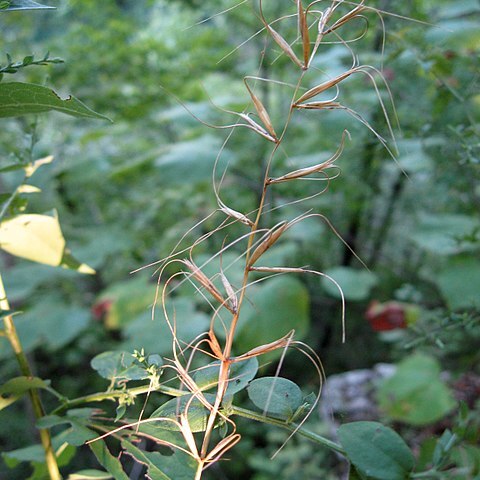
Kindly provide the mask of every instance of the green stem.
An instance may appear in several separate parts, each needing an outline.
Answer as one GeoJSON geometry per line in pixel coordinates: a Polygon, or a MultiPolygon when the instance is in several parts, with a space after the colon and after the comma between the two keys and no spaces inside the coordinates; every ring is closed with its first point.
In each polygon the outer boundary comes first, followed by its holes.
{"type": "Polygon", "coordinates": [[[160,385],[153,389],[150,384],[147,385],[133,388],[126,390],[114,390],[107,392],[99,392],[69,400],[65,399],[61,405],[51,412],[54,414],[58,414],[62,413],[66,410],[88,403],[101,402],[107,400],[113,400],[128,395],[133,397],[150,392],[159,392],[173,397],[177,397],[190,393],[186,391],[160,385]]]}
{"type": "MultiPolygon", "coordinates": [[[[8,339],[13,349],[22,375],[29,377],[33,377],[31,369],[17,333],[13,319],[11,315],[8,315],[3,318],[5,329],[5,335],[8,339]]],[[[50,433],[48,429],[39,429],[40,438],[45,454],[46,464],[51,480],[61,480],[61,477],[56,458],[52,445],[50,433]]],[[[46,415],[37,389],[31,389],[29,394],[35,416],[37,420],[46,415]]],[[[1,274],[0,275],[0,310],[9,311],[10,307],[6,294],[1,274]]]]}
{"type": "Polygon", "coordinates": [[[287,430],[291,432],[295,432],[307,438],[340,454],[345,456],[346,454],[345,450],[338,444],[301,426],[295,423],[287,423],[281,420],[268,417],[256,412],[232,405],[229,409],[229,413],[235,415],[276,426],[287,430]]]}

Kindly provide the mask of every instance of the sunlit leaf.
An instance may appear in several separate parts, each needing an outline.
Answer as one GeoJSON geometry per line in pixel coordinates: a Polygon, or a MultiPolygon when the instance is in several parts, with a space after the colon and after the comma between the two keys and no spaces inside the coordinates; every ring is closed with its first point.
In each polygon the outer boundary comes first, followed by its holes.
{"type": "Polygon", "coordinates": [[[0,225],[0,248],[13,255],[37,262],[53,266],[60,265],[65,246],[65,240],[62,233],[57,216],[52,216],[33,214],[24,214],[3,222],[0,225]]]}
{"type": "Polygon", "coordinates": [[[2,0],[0,3],[0,11],[30,10],[49,9],[53,9],[56,7],[41,4],[32,0],[2,0]]]}
{"type": "Polygon", "coordinates": [[[36,114],[54,110],[76,117],[80,117],[109,120],[108,118],[93,111],[76,98],[72,96],[63,99],[50,88],[39,85],[16,82],[0,83],[0,117],[14,117],[27,114],[36,114]]]}

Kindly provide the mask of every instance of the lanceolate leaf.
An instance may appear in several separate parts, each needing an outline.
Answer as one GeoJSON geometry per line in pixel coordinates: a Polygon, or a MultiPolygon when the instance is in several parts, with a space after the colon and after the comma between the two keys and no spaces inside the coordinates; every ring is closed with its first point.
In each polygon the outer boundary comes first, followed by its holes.
{"type": "Polygon", "coordinates": [[[101,465],[117,480],[128,480],[129,478],[127,474],[125,474],[121,463],[119,459],[111,454],[104,442],[102,440],[98,440],[93,442],[89,445],[94,454],[101,465]]]}
{"type": "Polygon", "coordinates": [[[15,82],[0,84],[0,117],[14,117],[29,114],[36,114],[54,110],[73,116],[108,120],[108,118],[93,111],[80,101],[71,95],[64,100],[50,88],[34,84],[15,82]]]}
{"type": "Polygon", "coordinates": [[[182,451],[173,449],[172,455],[163,455],[158,452],[146,452],[139,449],[131,443],[124,440],[122,444],[126,452],[140,462],[147,466],[148,471],[145,478],[153,480],[192,480],[195,475],[197,465],[194,459],[182,451]]]}
{"type": "Polygon", "coordinates": [[[0,387],[0,410],[12,404],[28,391],[32,389],[43,388],[48,388],[48,382],[36,377],[17,377],[9,380],[0,387]]]}
{"type": "Polygon", "coordinates": [[[40,4],[32,0],[0,0],[0,11],[26,10],[41,9],[53,9],[56,7],[40,4]]]}

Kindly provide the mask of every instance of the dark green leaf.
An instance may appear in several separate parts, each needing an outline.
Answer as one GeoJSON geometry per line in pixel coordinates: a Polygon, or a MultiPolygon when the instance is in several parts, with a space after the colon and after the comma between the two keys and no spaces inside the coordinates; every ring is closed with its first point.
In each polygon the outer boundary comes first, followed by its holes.
{"type": "Polygon", "coordinates": [[[91,367],[98,372],[98,374],[104,378],[117,382],[127,380],[140,380],[148,378],[148,373],[138,365],[134,364],[135,360],[131,354],[127,352],[117,351],[107,351],[98,355],[91,360],[91,367]]]}
{"type": "Polygon", "coordinates": [[[272,279],[252,288],[247,291],[249,302],[245,302],[242,308],[236,341],[237,348],[243,352],[259,346],[276,340],[285,335],[293,329],[295,330],[295,338],[302,338],[308,330],[310,314],[309,309],[309,298],[308,291],[300,281],[294,278],[285,276],[272,279]]]}
{"type": "Polygon", "coordinates": [[[92,451],[100,464],[117,480],[129,480],[129,476],[124,472],[122,465],[119,459],[111,454],[104,442],[101,440],[97,440],[97,441],[90,443],[89,446],[92,451]]]}
{"type": "Polygon", "coordinates": [[[194,459],[190,456],[178,450],[173,449],[172,455],[163,455],[158,452],[146,452],[141,450],[129,442],[122,441],[122,445],[126,452],[140,462],[147,466],[148,472],[148,478],[152,480],[193,480],[197,469],[197,465],[194,459]]]}
{"type": "Polygon", "coordinates": [[[5,408],[17,400],[27,392],[32,389],[47,389],[49,386],[49,382],[43,380],[37,377],[19,377],[13,378],[4,383],[0,388],[0,410],[5,408]]]}
{"type": "Polygon", "coordinates": [[[303,402],[303,396],[299,387],[293,382],[287,379],[280,377],[262,377],[251,382],[247,389],[250,400],[254,403],[256,407],[263,411],[269,416],[286,420],[292,417],[303,402]]]}
{"type": "MultiPolygon", "coordinates": [[[[181,397],[172,399],[168,401],[152,413],[151,418],[160,417],[178,421],[181,413],[187,412],[187,418],[192,432],[200,432],[205,430],[209,413],[205,406],[196,398],[192,399],[191,395],[186,395],[181,397]]],[[[178,431],[180,428],[171,421],[159,420],[155,425],[162,429],[174,431],[178,431]]],[[[213,404],[215,400],[215,395],[209,394],[204,394],[208,402],[213,404]]]]}
{"type": "MultiPolygon", "coordinates": [[[[230,378],[226,393],[228,395],[233,395],[245,388],[248,384],[255,376],[258,370],[258,360],[254,357],[244,361],[232,364],[230,371],[230,378]]],[[[198,387],[202,390],[208,390],[217,386],[220,367],[219,362],[214,362],[197,371],[194,376],[194,379],[198,387]]]]}
{"type": "Polygon", "coordinates": [[[353,422],[341,426],[337,432],[341,443],[346,452],[349,459],[358,470],[360,474],[374,480],[405,480],[413,468],[415,460],[413,454],[400,436],[391,429],[376,422],[353,422]]]}
{"type": "Polygon", "coordinates": [[[16,82],[0,83],[0,117],[14,117],[22,115],[34,113],[35,114],[55,110],[72,116],[108,120],[108,118],[93,111],[72,95],[65,99],[61,99],[52,89],[39,85],[16,82]]]}

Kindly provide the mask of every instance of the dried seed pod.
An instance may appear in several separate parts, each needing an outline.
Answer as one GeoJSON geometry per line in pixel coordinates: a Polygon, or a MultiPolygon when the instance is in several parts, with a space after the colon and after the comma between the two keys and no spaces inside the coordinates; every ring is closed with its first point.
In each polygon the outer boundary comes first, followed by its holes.
{"type": "Polygon", "coordinates": [[[268,184],[272,184],[284,182],[300,178],[316,173],[320,172],[326,169],[331,167],[336,160],[340,157],[343,151],[345,141],[345,137],[349,134],[347,130],[344,130],[341,141],[340,145],[335,153],[327,160],[322,163],[296,170],[288,173],[280,177],[268,180],[268,184]]]}
{"type": "Polygon", "coordinates": [[[245,77],[244,80],[245,85],[251,97],[258,114],[260,118],[265,126],[267,130],[274,139],[277,140],[277,136],[274,129],[269,115],[266,109],[261,101],[254,93],[249,86],[246,79],[251,77],[245,77]]]}
{"type": "Polygon", "coordinates": [[[231,307],[208,277],[200,270],[198,266],[193,263],[194,262],[189,260],[185,259],[181,261],[192,273],[192,275],[212,296],[230,311],[234,313],[231,307]]]}
{"type": "Polygon", "coordinates": [[[291,224],[287,222],[283,222],[269,230],[264,239],[258,246],[254,251],[249,259],[247,267],[248,268],[252,267],[257,260],[278,240],[283,233],[291,224]]]}

